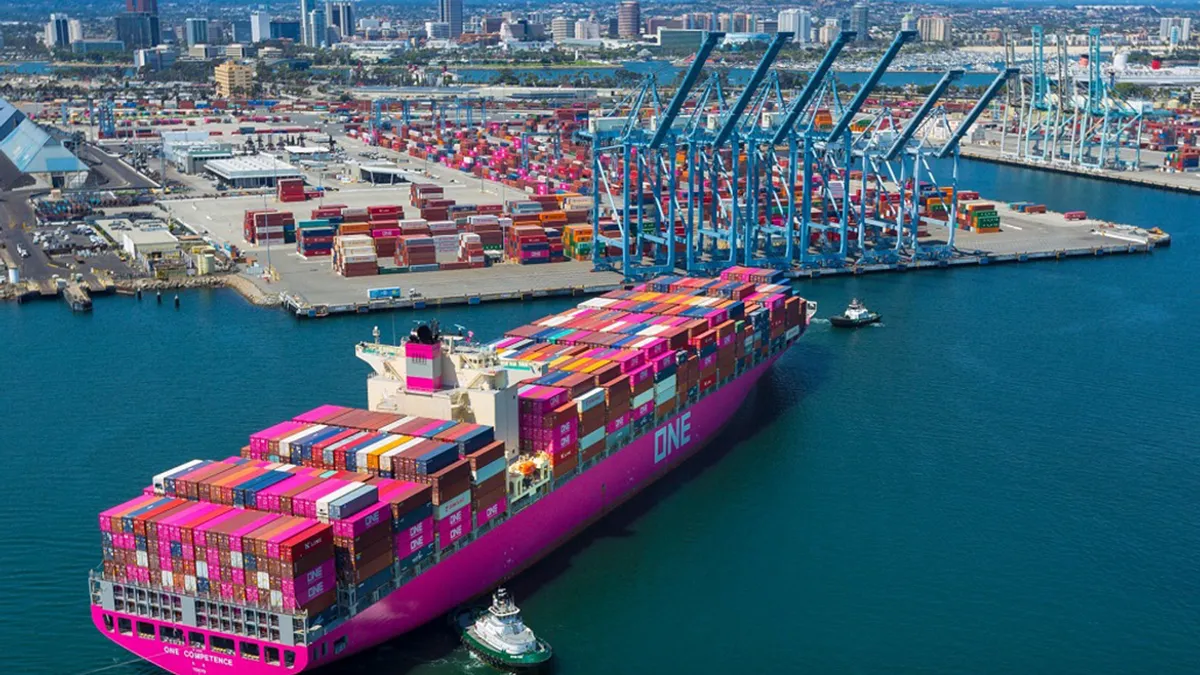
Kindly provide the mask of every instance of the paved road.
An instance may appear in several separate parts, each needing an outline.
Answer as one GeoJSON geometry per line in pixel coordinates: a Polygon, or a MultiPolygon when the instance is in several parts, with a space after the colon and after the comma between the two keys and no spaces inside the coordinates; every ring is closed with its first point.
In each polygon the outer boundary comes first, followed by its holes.
{"type": "Polygon", "coordinates": [[[137,172],[120,160],[110,156],[89,144],[84,144],[79,151],[79,155],[87,161],[99,163],[93,166],[93,171],[108,181],[97,185],[99,189],[110,190],[133,188],[149,189],[157,186],[151,180],[137,172]]]}
{"type": "Polygon", "coordinates": [[[29,197],[34,192],[44,191],[44,187],[3,193],[0,197],[0,241],[7,249],[13,261],[18,262],[22,279],[41,280],[49,280],[54,273],[62,274],[68,270],[54,264],[41,249],[33,244],[30,233],[25,230],[24,226],[33,227],[36,221],[29,197]],[[22,246],[31,254],[26,258],[21,258],[18,253],[18,245],[22,246]]]}

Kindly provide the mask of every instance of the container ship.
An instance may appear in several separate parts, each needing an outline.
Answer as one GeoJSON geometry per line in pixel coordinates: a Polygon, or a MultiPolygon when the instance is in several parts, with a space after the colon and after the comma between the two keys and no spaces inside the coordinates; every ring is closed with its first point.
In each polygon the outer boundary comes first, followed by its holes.
{"type": "Polygon", "coordinates": [[[810,307],[772,270],[733,266],[714,279],[669,276],[586,300],[575,308],[513,329],[487,344],[422,325],[399,345],[359,342],[355,354],[370,365],[367,410],[326,404],[252,434],[238,455],[219,460],[195,459],[153,476],[139,495],[98,515],[104,561],[88,574],[92,619],[101,634],[159,668],[180,675],[225,672],[268,674],[317,669],[415,629],[510,579],[697,451],[728,422],[764,373],[806,330],[810,307]]]}

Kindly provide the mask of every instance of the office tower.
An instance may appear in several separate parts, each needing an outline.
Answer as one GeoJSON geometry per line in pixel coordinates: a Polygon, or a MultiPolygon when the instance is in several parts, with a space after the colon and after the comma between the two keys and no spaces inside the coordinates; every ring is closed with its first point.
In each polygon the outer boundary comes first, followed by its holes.
{"type": "Polygon", "coordinates": [[[462,0],[439,0],[439,21],[449,24],[450,28],[450,40],[459,37],[462,33],[463,20],[462,15],[462,0]]]}
{"type": "Polygon", "coordinates": [[[618,4],[618,15],[617,19],[618,27],[618,37],[626,39],[635,39],[640,36],[641,19],[640,14],[640,3],[636,0],[624,0],[618,4]]]}

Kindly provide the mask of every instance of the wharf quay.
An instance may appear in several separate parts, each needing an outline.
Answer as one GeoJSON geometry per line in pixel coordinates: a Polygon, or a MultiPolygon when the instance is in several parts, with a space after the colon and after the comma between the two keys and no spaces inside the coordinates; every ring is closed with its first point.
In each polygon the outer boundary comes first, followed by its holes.
{"type": "Polygon", "coordinates": [[[960,148],[961,157],[976,160],[1028,169],[1044,171],[1066,175],[1077,176],[1130,185],[1134,185],[1189,194],[1200,194],[1200,174],[1190,173],[1172,173],[1148,170],[1132,171],[1118,171],[1106,169],[1078,167],[1049,162],[1032,162],[1002,155],[997,147],[963,144],[960,148]]]}
{"type": "MultiPolygon", "coordinates": [[[[575,297],[601,294],[624,287],[623,276],[616,272],[594,272],[590,262],[569,261],[532,266],[505,263],[477,269],[384,275],[352,279],[337,279],[336,287],[309,284],[299,291],[294,283],[286,290],[277,291],[284,309],[298,317],[317,318],[339,314],[408,309],[415,310],[496,302],[516,302],[558,297],[575,297]],[[369,289],[395,289],[397,297],[369,298],[369,289]],[[416,295],[408,297],[411,289],[416,295]]],[[[254,278],[255,284],[266,283],[260,278],[254,278]]]]}
{"type": "MultiPolygon", "coordinates": [[[[792,279],[814,279],[829,276],[849,275],[1009,263],[1015,263],[1150,252],[1157,248],[1170,247],[1171,239],[1168,233],[1094,219],[1068,220],[1062,213],[1052,212],[1033,214],[1012,211],[1000,202],[996,202],[1001,221],[1001,232],[975,233],[960,230],[955,233],[954,251],[950,255],[932,259],[901,255],[897,261],[885,263],[851,262],[842,266],[793,269],[786,274],[792,279]]],[[[922,238],[921,246],[944,244],[945,240],[941,236],[922,238]]]]}
{"type": "MultiPolygon", "coordinates": [[[[356,279],[333,278],[330,273],[307,275],[310,282],[305,293],[289,289],[277,290],[282,308],[300,318],[312,318],[393,310],[411,310],[502,301],[526,301],[544,298],[587,296],[627,287],[630,283],[618,272],[593,272],[589,262],[572,261],[534,266],[503,264],[483,269],[376,276],[356,279]],[[393,298],[369,299],[367,289],[390,286],[406,292],[410,287],[421,295],[411,300],[405,295],[393,298]]],[[[1149,252],[1170,245],[1169,234],[1094,219],[1068,220],[1060,213],[1025,214],[1000,206],[1001,231],[992,233],[955,232],[955,252],[939,259],[917,259],[901,256],[897,262],[872,264],[848,264],[836,267],[794,268],[786,274],[794,280],[809,280],[823,277],[1056,260],[1149,252]]],[[[921,239],[923,247],[945,243],[935,236],[921,239]]],[[[277,285],[289,286],[286,278],[277,285]]],[[[267,283],[256,278],[254,284],[267,283]]]]}

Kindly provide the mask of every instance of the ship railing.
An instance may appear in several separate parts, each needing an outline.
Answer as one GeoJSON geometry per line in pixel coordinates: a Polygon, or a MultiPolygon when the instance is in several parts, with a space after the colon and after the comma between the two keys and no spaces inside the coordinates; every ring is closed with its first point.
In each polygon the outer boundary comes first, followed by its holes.
{"type": "Polygon", "coordinates": [[[317,637],[312,634],[317,627],[308,627],[309,614],[303,610],[295,612],[246,604],[132,582],[107,578],[101,567],[89,570],[89,594],[92,605],[108,610],[184,626],[303,647],[317,637]]]}

